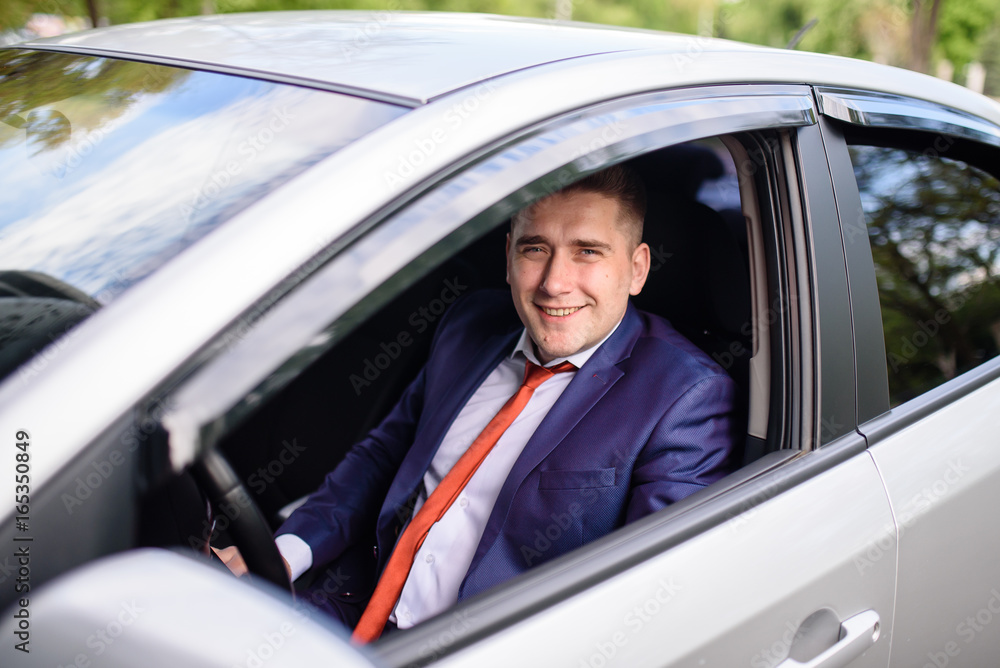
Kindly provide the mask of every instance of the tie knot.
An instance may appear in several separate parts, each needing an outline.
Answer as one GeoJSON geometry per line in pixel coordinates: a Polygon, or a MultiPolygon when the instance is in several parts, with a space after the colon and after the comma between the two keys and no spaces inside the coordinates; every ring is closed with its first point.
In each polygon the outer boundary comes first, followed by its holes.
{"type": "Polygon", "coordinates": [[[573,364],[567,361],[550,368],[540,366],[530,361],[526,361],[525,376],[523,385],[535,389],[555,374],[575,370],[576,368],[573,364]]]}

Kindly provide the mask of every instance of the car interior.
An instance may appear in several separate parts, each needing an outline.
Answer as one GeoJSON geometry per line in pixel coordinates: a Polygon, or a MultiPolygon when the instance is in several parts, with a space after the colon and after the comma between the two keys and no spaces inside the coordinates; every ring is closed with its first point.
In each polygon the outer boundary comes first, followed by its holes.
{"type": "MultiPolygon", "coordinates": [[[[431,270],[354,329],[220,441],[216,450],[227,460],[256,503],[273,532],[359,440],[385,416],[426,359],[436,323],[448,303],[480,289],[506,289],[504,245],[510,221],[501,221],[489,232],[431,270]]],[[[754,295],[752,264],[762,268],[760,235],[747,234],[759,217],[756,201],[747,202],[746,191],[755,189],[751,179],[741,179],[736,167],[743,144],[729,137],[702,140],[660,149],[631,161],[646,183],[648,202],[644,238],[652,250],[652,267],[645,288],[634,300],[635,306],[667,317],[675,327],[724,367],[741,389],[741,422],[750,420],[751,394],[768,387],[767,374],[751,370],[754,350],[769,349],[767,328],[753,316],[764,299],[754,295]]],[[[217,512],[207,519],[205,494],[190,475],[183,475],[149,491],[143,499],[139,523],[141,545],[183,545],[206,553],[208,543],[221,548],[235,541],[217,512]]],[[[746,444],[739,444],[734,470],[777,448],[774,436],[745,428],[746,444]]],[[[767,398],[757,404],[767,410],[767,398]]]]}

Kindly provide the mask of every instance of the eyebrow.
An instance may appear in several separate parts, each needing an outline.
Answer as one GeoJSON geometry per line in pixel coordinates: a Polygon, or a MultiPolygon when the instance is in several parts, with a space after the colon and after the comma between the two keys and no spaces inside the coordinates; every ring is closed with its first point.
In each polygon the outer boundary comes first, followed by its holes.
{"type": "Polygon", "coordinates": [[[612,249],[611,245],[605,242],[597,240],[581,239],[575,239],[570,243],[574,246],[580,248],[593,248],[611,251],[612,249]]]}
{"type": "Polygon", "coordinates": [[[538,245],[547,243],[547,239],[540,235],[531,235],[529,236],[522,236],[517,239],[515,243],[515,246],[519,247],[527,245],[538,245]]]}
{"type": "MultiPolygon", "coordinates": [[[[574,239],[569,243],[573,246],[579,248],[590,248],[601,249],[607,251],[612,251],[611,245],[602,241],[589,239],[574,239]]],[[[547,244],[548,240],[543,235],[529,235],[518,238],[515,243],[516,247],[535,245],[547,244]]]]}

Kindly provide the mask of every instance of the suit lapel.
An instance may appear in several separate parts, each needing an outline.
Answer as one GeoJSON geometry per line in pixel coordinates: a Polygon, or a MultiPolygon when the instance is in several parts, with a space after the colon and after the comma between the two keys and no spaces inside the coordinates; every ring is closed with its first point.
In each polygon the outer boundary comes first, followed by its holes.
{"type": "Polygon", "coordinates": [[[598,403],[610,389],[625,373],[617,366],[629,356],[642,328],[641,319],[630,302],[622,322],[614,333],[591,357],[577,373],[525,446],[501,490],[468,572],[473,572],[482,558],[494,543],[505,521],[515,494],[525,479],[566,437],[569,433],[598,403]]]}
{"type": "Polygon", "coordinates": [[[489,337],[473,356],[459,364],[449,359],[444,383],[440,385],[435,398],[425,397],[424,404],[427,413],[421,417],[422,428],[417,431],[419,435],[401,465],[392,483],[380,513],[379,530],[385,530],[398,517],[406,513],[401,511],[412,506],[412,494],[420,487],[422,479],[450,426],[475,391],[499,363],[513,349],[521,330],[511,333],[495,334],[489,337]]]}

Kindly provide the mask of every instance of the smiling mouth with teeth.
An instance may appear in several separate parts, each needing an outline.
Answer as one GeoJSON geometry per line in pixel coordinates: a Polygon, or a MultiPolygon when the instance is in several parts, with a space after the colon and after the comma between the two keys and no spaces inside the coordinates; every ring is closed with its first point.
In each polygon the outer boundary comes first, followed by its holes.
{"type": "Polygon", "coordinates": [[[555,308],[540,307],[546,315],[555,316],[566,316],[576,312],[583,307],[559,308],[555,308]]]}

